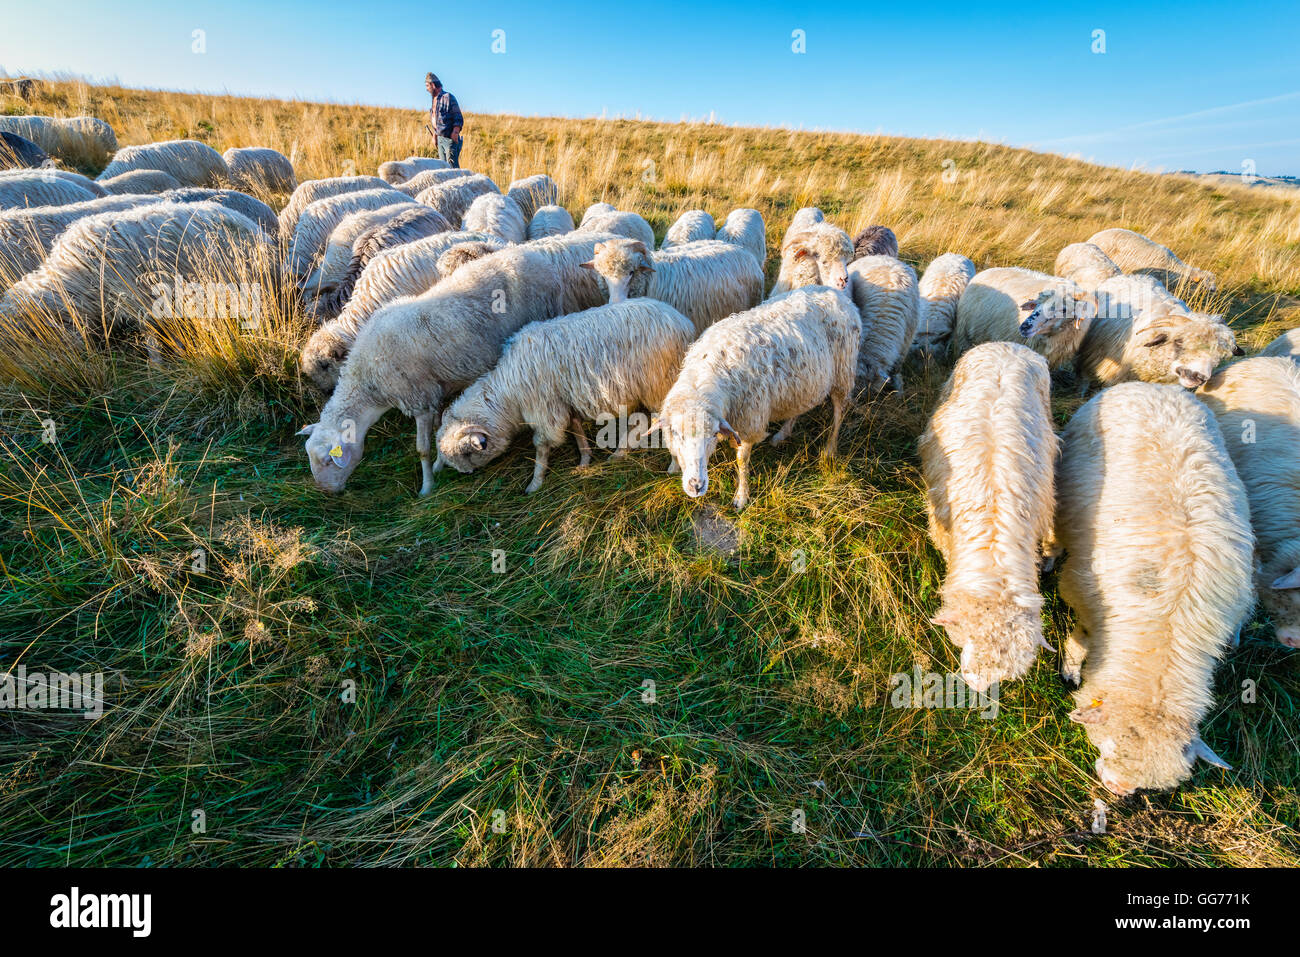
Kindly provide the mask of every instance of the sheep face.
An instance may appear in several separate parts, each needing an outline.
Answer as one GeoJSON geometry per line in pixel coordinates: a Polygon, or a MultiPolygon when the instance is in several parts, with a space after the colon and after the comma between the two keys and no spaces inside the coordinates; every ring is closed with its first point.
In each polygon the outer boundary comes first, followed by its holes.
{"type": "Polygon", "coordinates": [[[847,267],[854,255],[853,246],[847,234],[837,228],[823,222],[789,236],[783,247],[782,254],[789,267],[791,289],[815,284],[841,290],[846,288],[848,281],[847,267]]]}
{"type": "Polygon", "coordinates": [[[699,498],[706,494],[709,486],[708,463],[720,437],[728,437],[739,443],[739,437],[726,420],[701,405],[691,404],[674,410],[664,409],[646,433],[659,428],[662,432],[665,443],[681,470],[682,489],[688,497],[699,498]]]}
{"type": "Polygon", "coordinates": [[[961,650],[961,671],[964,682],[975,691],[983,693],[993,684],[1022,677],[1032,667],[1039,647],[1049,647],[1043,637],[1040,612],[1042,598],[1036,594],[992,599],[950,595],[932,622],[945,628],[949,639],[961,650]]]}
{"type": "Polygon", "coordinates": [[[1300,565],[1273,580],[1270,587],[1260,589],[1260,602],[1264,610],[1274,623],[1277,642],[1289,648],[1300,648],[1300,565]]]}
{"type": "Polygon", "coordinates": [[[1245,354],[1237,346],[1234,334],[1227,326],[1209,317],[1188,319],[1180,317],[1171,317],[1151,323],[1134,333],[1136,348],[1130,350],[1130,369],[1135,376],[1143,381],[1157,383],[1178,383],[1189,389],[1195,389],[1209,381],[1220,364],[1229,356],[1245,354]]]}
{"type": "Polygon", "coordinates": [[[493,434],[486,424],[471,420],[455,418],[448,411],[439,429],[437,439],[438,458],[445,464],[464,474],[469,474],[489,463],[504,452],[509,442],[509,438],[493,434]]]}
{"type": "Polygon", "coordinates": [[[327,395],[332,394],[337,384],[340,371],[347,354],[347,347],[328,331],[323,329],[314,334],[304,348],[300,360],[300,366],[302,373],[327,395]]]}
{"type": "Polygon", "coordinates": [[[1070,284],[1050,287],[1040,292],[1036,299],[1025,302],[1020,307],[1022,320],[1018,329],[1024,339],[1038,337],[1050,338],[1071,328],[1085,331],[1097,314],[1097,301],[1095,296],[1085,293],[1077,286],[1070,284]]]}
{"type": "Polygon", "coordinates": [[[642,241],[627,239],[619,239],[598,243],[594,246],[592,260],[581,265],[598,273],[605,281],[609,290],[609,302],[613,305],[627,300],[633,276],[652,273],[654,269],[650,252],[642,241]]]}
{"type": "Polygon", "coordinates": [[[1140,789],[1168,790],[1190,777],[1197,754],[1195,745],[1199,741],[1194,728],[1152,709],[1124,709],[1124,714],[1110,714],[1105,702],[1095,698],[1090,704],[1071,713],[1070,719],[1085,726],[1089,739],[1101,754],[1095,764],[1096,774],[1106,788],[1117,795],[1124,796],[1140,789]]]}
{"type": "Polygon", "coordinates": [[[355,433],[355,427],[349,429],[346,435],[335,426],[318,423],[304,427],[298,434],[307,436],[306,448],[314,480],[319,489],[331,494],[340,493],[361,459],[363,450],[363,438],[355,433]]]}

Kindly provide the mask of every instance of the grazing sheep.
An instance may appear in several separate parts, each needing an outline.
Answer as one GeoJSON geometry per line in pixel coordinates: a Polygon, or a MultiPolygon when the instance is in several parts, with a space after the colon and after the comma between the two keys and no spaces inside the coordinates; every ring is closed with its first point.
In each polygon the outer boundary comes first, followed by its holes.
{"type": "Polygon", "coordinates": [[[433,186],[455,179],[476,175],[473,170],[447,167],[449,168],[432,169],[421,171],[404,183],[396,184],[396,188],[406,194],[413,199],[425,190],[433,186]]]}
{"type": "Polygon", "coordinates": [[[482,258],[502,248],[502,243],[496,236],[486,240],[474,240],[456,244],[448,248],[437,260],[437,271],[440,281],[448,277],[465,264],[482,258]]]}
{"type": "Polygon", "coordinates": [[[527,240],[532,240],[557,236],[574,231],[575,225],[572,217],[566,209],[557,205],[548,205],[538,208],[529,222],[527,234],[527,240]]]}
{"type": "Polygon", "coordinates": [[[1052,369],[1063,368],[1073,362],[1097,310],[1096,297],[1072,281],[1017,267],[999,267],[982,271],[974,276],[958,301],[955,324],[951,342],[951,352],[954,358],[975,344],[991,341],[1010,341],[1026,344],[1044,356],[1052,369]]]}
{"type": "Polygon", "coordinates": [[[181,184],[169,174],[160,170],[148,169],[126,171],[113,177],[99,180],[99,185],[108,193],[117,195],[136,194],[157,194],[167,191],[181,188],[181,184]]]}
{"type": "Polygon", "coordinates": [[[902,391],[900,367],[908,352],[918,327],[920,306],[917,277],[912,267],[890,256],[872,256],[852,262],[848,268],[851,296],[860,313],[862,336],[857,365],[858,386],[871,391],[878,391],[889,383],[897,393],[902,391]]]}
{"type": "Polygon", "coordinates": [[[228,168],[229,181],[234,188],[244,191],[257,191],[276,194],[291,193],[297,188],[296,176],[291,161],[282,152],[266,147],[229,148],[222,156],[228,168]]]}
{"type": "Polygon", "coordinates": [[[60,118],[45,116],[0,116],[0,131],[13,133],[35,143],[49,155],[72,164],[97,166],[105,162],[118,148],[116,137],[110,125],[95,117],[83,117],[60,118]]]}
{"type": "Polygon", "coordinates": [[[670,248],[690,242],[716,238],[717,227],[711,215],[699,209],[684,211],[668,229],[660,246],[660,250],[670,248]]]}
{"type": "Polygon", "coordinates": [[[817,207],[804,207],[797,211],[793,217],[782,240],[782,249],[793,235],[825,221],[824,213],[817,207]]]}
{"type": "Polygon", "coordinates": [[[1218,288],[1214,273],[1188,266],[1168,248],[1134,231],[1120,228],[1111,228],[1095,233],[1087,242],[1097,247],[1112,260],[1119,269],[1126,273],[1140,272],[1150,274],[1171,288],[1183,280],[1199,285],[1212,293],[1218,288]]]}
{"type": "Polygon", "coordinates": [[[1300,367],[1283,357],[1255,357],[1224,368],[1196,393],[1215,415],[1229,453],[1247,492],[1256,546],[1257,565],[1256,584],[1260,603],[1274,624],[1277,641],[1287,647],[1300,648],[1300,494],[1300,367]]]}
{"type": "Polygon", "coordinates": [[[1063,248],[1057,257],[1054,268],[1054,275],[1073,280],[1085,289],[1093,289],[1106,280],[1122,275],[1122,270],[1097,246],[1091,243],[1072,243],[1063,248]]]}
{"type": "Polygon", "coordinates": [[[1077,371],[1085,386],[1094,382],[1106,386],[1133,379],[1156,383],[1179,383],[1186,388],[1194,389],[1206,383],[1220,364],[1230,356],[1246,354],[1237,345],[1233,332],[1216,316],[1188,313],[1179,309],[1181,300],[1157,300],[1149,307],[1127,304],[1132,301],[1122,297],[1106,298],[1106,286],[1121,280],[1140,278],[1127,276],[1105,281],[1097,290],[1104,309],[1092,322],[1082,342],[1077,359],[1077,371]]]}
{"type": "Polygon", "coordinates": [[[1285,357],[1300,362],[1300,329],[1292,329],[1282,334],[1261,351],[1260,356],[1276,356],[1285,357]]]}
{"type": "Polygon", "coordinates": [[[386,187],[381,189],[345,193],[318,200],[303,210],[291,238],[286,266],[292,275],[299,278],[305,277],[322,254],[329,235],[342,219],[351,213],[407,204],[410,199],[395,189],[386,187]]]}
{"type": "Polygon", "coordinates": [[[369,191],[374,189],[393,188],[377,177],[363,176],[346,176],[301,182],[295,189],[284,207],[279,213],[280,227],[280,234],[287,237],[292,237],[302,212],[311,204],[321,199],[351,192],[369,191]]]}
{"type": "Polygon", "coordinates": [[[1127,275],[1121,274],[1103,280],[1090,289],[1097,296],[1098,310],[1097,319],[1110,317],[1131,318],[1135,329],[1140,329],[1151,323],[1167,316],[1183,316],[1196,315],[1210,321],[1223,322],[1223,317],[1192,313],[1186,302],[1170,293],[1165,286],[1153,277],[1146,275],[1127,275]]]}
{"type": "Polygon", "coordinates": [[[615,210],[611,212],[603,212],[596,215],[585,215],[575,232],[588,233],[609,233],[641,242],[650,250],[655,246],[653,230],[645,219],[636,213],[615,210]]]}
{"type": "Polygon", "coordinates": [[[24,169],[41,167],[51,163],[50,157],[39,145],[17,134],[0,130],[0,169],[24,169]]]}
{"type": "Polygon", "coordinates": [[[823,285],[837,289],[846,289],[849,281],[847,268],[853,254],[853,248],[847,233],[823,221],[788,235],[782,247],[780,271],[769,297],[775,297],[794,288],[809,285],[823,285]]]}
{"type": "Polygon", "coordinates": [[[767,257],[766,238],[766,227],[760,211],[750,208],[738,208],[729,213],[723,225],[718,228],[714,238],[720,241],[732,243],[749,251],[756,259],[761,267],[765,267],[767,257]]]}
{"type": "Polygon", "coordinates": [[[558,186],[550,176],[545,174],[536,174],[511,182],[506,193],[519,207],[526,221],[530,221],[538,209],[555,204],[558,198],[558,186]]]}
{"type": "Polygon", "coordinates": [[[44,262],[13,285],[0,301],[0,318],[29,317],[71,329],[78,327],[95,340],[112,341],[138,328],[145,316],[188,315],[204,303],[188,299],[190,283],[222,293],[250,276],[249,262],[273,255],[262,229],[246,217],[214,203],[156,203],[84,217],[71,224],[55,242],[44,262]],[[176,301],[171,298],[173,290],[184,294],[176,301]]]}
{"type": "Polygon", "coordinates": [[[917,330],[911,350],[933,357],[946,352],[955,320],[958,301],[976,272],[975,264],[965,256],[950,252],[937,257],[924,271],[919,284],[919,313],[917,330]]]}
{"type": "Polygon", "coordinates": [[[597,202],[588,207],[580,221],[579,226],[585,225],[590,220],[598,216],[602,216],[609,213],[617,212],[616,207],[609,203],[605,202],[597,202]]]}
{"type": "Polygon", "coordinates": [[[534,246],[512,246],[465,266],[421,297],[397,301],[379,311],[359,332],[339,375],[337,387],[322,410],[319,422],[301,430],[317,486],[330,493],[340,492],[362,458],[366,432],[389,409],[396,408],[415,419],[423,479],[420,494],[429,494],[433,484],[432,437],[446,397],[470,385],[497,363],[505,340],[523,326],[562,314],[565,296],[564,271],[556,258],[534,246]]]}
{"type": "MultiPolygon", "coordinates": [[[[402,208],[391,217],[368,229],[356,237],[352,245],[350,259],[342,276],[331,290],[319,297],[312,307],[312,315],[318,322],[337,316],[351,298],[362,273],[371,260],[384,251],[437,234],[451,231],[453,226],[436,210],[415,203],[413,208],[402,208]]],[[[390,210],[399,207],[385,207],[390,210]]]]}
{"type": "Polygon", "coordinates": [[[301,369],[323,392],[328,393],[335,389],[340,369],[358,333],[381,308],[400,299],[423,295],[441,280],[436,266],[442,254],[453,245],[470,242],[501,243],[496,238],[481,234],[458,232],[442,232],[382,252],[375,256],[361,272],[352,295],[336,318],[322,324],[310,338],[301,353],[301,369]]]}
{"type": "Polygon", "coordinates": [[[180,185],[219,188],[229,179],[229,170],[222,156],[211,147],[198,141],[181,139],[120,148],[114,155],[112,160],[98,177],[100,181],[108,180],[128,171],[143,169],[160,170],[172,176],[180,185]]]}
{"type": "Polygon", "coordinates": [[[591,261],[582,265],[601,276],[608,290],[609,302],[616,303],[631,298],[646,297],[666,302],[690,318],[700,333],[726,316],[755,307],[762,298],[763,274],[754,257],[738,246],[713,240],[699,241],[652,253],[647,245],[638,240],[618,238],[595,245],[591,261]]]}
{"type": "Polygon", "coordinates": [[[778,446],[788,438],[798,417],[829,399],[834,414],[823,458],[834,457],[843,415],[852,386],[861,331],[857,312],[845,294],[823,287],[803,287],[723,319],[706,329],[686,353],[681,372],[646,434],[659,430],[682,475],[683,490],[691,499],[703,496],[708,490],[708,462],[720,436],[731,439],[737,448],[738,477],[733,506],[740,511],[749,503],[748,465],[753,446],[767,437],[770,421],[783,423],[771,441],[778,446]]]}
{"type": "Polygon", "coordinates": [[[1050,410],[1050,370],[1042,357],[1023,345],[997,342],[978,345],[962,355],[941,394],[939,404],[920,441],[930,536],[948,568],[941,591],[942,605],[932,622],[945,628],[949,638],[961,651],[961,671],[966,684],[982,693],[994,682],[1019,678],[1029,671],[1041,646],[1053,650],[1043,637],[1038,576],[1039,560],[1051,538],[1054,504],[1054,473],[1058,447],[1050,410]]]}
{"type": "Polygon", "coordinates": [[[464,474],[474,471],[501,455],[517,433],[531,427],[536,454],[534,474],[525,491],[531,495],[541,487],[551,451],[563,444],[566,430],[572,430],[580,452],[579,468],[589,465],[591,454],[583,422],[642,408],[657,411],[675,380],[696,329],[690,320],[665,303],[645,298],[600,306],[525,326],[507,341],[497,366],[464,391],[444,414],[437,438],[439,464],[448,464],[464,474]]]}
{"type": "Polygon", "coordinates": [[[507,243],[521,243],[527,239],[527,220],[516,201],[510,197],[499,193],[483,193],[471,203],[462,220],[462,230],[480,232],[496,236],[507,243]]]}
{"type": "Polygon", "coordinates": [[[97,197],[83,202],[58,206],[43,206],[0,211],[0,291],[39,265],[60,235],[73,223],[85,217],[126,209],[161,201],[156,196],[125,196],[97,197]]]}
{"type": "Polygon", "coordinates": [[[0,94],[15,96],[25,100],[33,98],[43,87],[41,81],[31,78],[15,78],[13,79],[0,80],[0,94]]]}
{"type": "Polygon", "coordinates": [[[377,170],[378,177],[395,186],[409,182],[412,178],[424,171],[442,170],[450,168],[446,161],[436,158],[417,156],[410,156],[406,159],[389,161],[380,164],[377,170]]]}
{"type": "Polygon", "coordinates": [[[7,182],[27,181],[32,176],[43,177],[46,181],[55,179],[74,184],[91,193],[93,197],[100,198],[110,195],[99,183],[81,174],[51,166],[34,169],[0,170],[0,184],[7,182]]]}
{"type": "Polygon", "coordinates": [[[436,209],[452,223],[460,223],[472,203],[477,197],[486,193],[500,193],[499,187],[486,176],[477,173],[470,176],[453,179],[436,184],[420,192],[416,197],[417,201],[436,209]]]}
{"type": "Polygon", "coordinates": [[[862,230],[853,240],[853,260],[857,260],[872,256],[886,256],[897,258],[899,249],[897,238],[891,228],[881,225],[870,225],[862,230]]]}
{"type": "Polygon", "coordinates": [[[372,209],[365,209],[350,213],[342,218],[329,234],[320,261],[304,280],[301,287],[304,295],[318,298],[332,292],[347,273],[353,256],[355,242],[361,235],[403,213],[416,212],[426,212],[439,216],[435,211],[411,201],[372,209]]]}
{"type": "Polygon", "coordinates": [[[278,236],[278,216],[269,206],[252,196],[235,190],[190,187],[166,191],[160,194],[160,198],[167,201],[180,203],[213,202],[246,216],[260,226],[270,239],[278,236]]]}
{"type": "Polygon", "coordinates": [[[82,202],[95,198],[95,194],[76,183],[54,175],[44,170],[12,171],[0,178],[0,210],[45,206],[55,206],[82,202]]]}
{"type": "Polygon", "coordinates": [[[1061,676],[1077,685],[1085,656],[1089,664],[1070,719],[1082,724],[1101,754],[1095,769],[1104,786],[1122,796],[1140,788],[1167,789],[1187,779],[1197,756],[1226,767],[1199,738],[1198,727],[1212,701],[1212,673],[1252,606],[1253,544],[1248,499],[1210,411],[1187,392],[1174,386],[1129,382],[1104,390],[1079,409],[1066,428],[1057,476],[1056,543],[1067,553],[1057,588],[1078,620],[1066,644],[1061,676]]]}

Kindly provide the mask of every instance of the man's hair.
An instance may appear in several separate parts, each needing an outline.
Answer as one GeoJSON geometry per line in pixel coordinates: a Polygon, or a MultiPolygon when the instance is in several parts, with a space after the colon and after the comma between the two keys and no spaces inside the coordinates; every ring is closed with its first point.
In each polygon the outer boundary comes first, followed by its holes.
{"type": "Polygon", "coordinates": [[[440,86],[442,85],[439,79],[436,75],[430,72],[426,74],[426,81],[431,83],[436,86],[440,86]]]}

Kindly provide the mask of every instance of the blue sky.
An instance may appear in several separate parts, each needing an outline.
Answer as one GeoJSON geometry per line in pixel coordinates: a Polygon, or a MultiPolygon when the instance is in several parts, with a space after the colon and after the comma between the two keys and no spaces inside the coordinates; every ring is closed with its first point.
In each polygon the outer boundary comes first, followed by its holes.
{"type": "Polygon", "coordinates": [[[1300,174],[1300,27],[1295,0],[1284,3],[1007,3],[984,6],[940,0],[909,6],[823,0],[807,6],[766,2],[523,2],[377,3],[119,0],[0,0],[0,65],[11,72],[70,72],[142,87],[257,94],[420,108],[428,104],[421,82],[426,69],[437,72],[467,111],[573,116],[624,115],[669,120],[715,116],[718,122],[981,139],[1069,154],[1113,165],[1239,171],[1251,160],[1260,174],[1300,174]],[[205,30],[206,53],[192,52],[194,30],[205,30]],[[1092,53],[1095,30],[1105,30],[1105,53],[1092,53]],[[807,52],[792,52],[794,30],[803,30],[807,52]],[[491,52],[496,30],[504,31],[505,53],[491,52]]]}

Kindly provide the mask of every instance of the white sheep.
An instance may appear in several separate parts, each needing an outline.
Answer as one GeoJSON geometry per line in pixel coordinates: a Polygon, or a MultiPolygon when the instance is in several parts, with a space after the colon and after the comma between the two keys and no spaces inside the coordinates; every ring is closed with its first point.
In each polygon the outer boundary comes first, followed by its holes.
{"type": "MultiPolygon", "coordinates": [[[[444,414],[437,438],[439,460],[466,474],[499,457],[519,431],[532,429],[536,467],[526,491],[529,495],[540,489],[552,450],[563,444],[566,431],[572,431],[580,453],[579,467],[586,467],[592,458],[583,423],[643,408],[656,412],[676,378],[696,329],[689,319],[665,303],[645,298],[609,304],[524,326],[509,339],[495,368],[466,389],[444,414]]],[[[626,453],[625,445],[615,455],[626,453]]]]}
{"type": "Polygon", "coordinates": [[[670,248],[690,242],[716,238],[717,227],[711,215],[702,209],[684,211],[668,229],[660,246],[661,250],[670,248]]]}
{"type": "Polygon", "coordinates": [[[494,182],[483,174],[474,174],[470,176],[453,179],[436,184],[420,192],[416,197],[417,201],[436,209],[452,223],[461,222],[467,209],[477,197],[486,193],[500,191],[494,182]]]}
{"type": "Polygon", "coordinates": [[[346,274],[353,255],[355,241],[365,232],[409,210],[427,211],[427,207],[411,201],[352,212],[343,217],[328,235],[322,256],[316,266],[303,281],[302,288],[304,295],[319,297],[333,291],[346,274]]]}
{"type": "Polygon", "coordinates": [[[417,156],[410,156],[403,160],[394,160],[381,163],[377,170],[377,175],[386,182],[396,186],[406,183],[418,174],[425,171],[440,170],[451,168],[446,161],[436,158],[417,156]]]}
{"type": "Polygon", "coordinates": [[[181,188],[181,183],[169,174],[160,170],[148,169],[138,169],[121,173],[113,177],[99,180],[99,185],[109,193],[117,195],[136,194],[157,194],[169,190],[181,188]]]}
{"type": "Polygon", "coordinates": [[[1210,411],[1185,390],[1172,386],[1128,381],[1102,391],[1076,413],[1065,430],[1057,478],[1056,542],[1067,554],[1059,579],[1058,592],[1074,611],[1078,621],[1066,642],[1062,677],[1076,684],[1086,656],[1088,666],[1070,719],[1082,724],[1101,755],[1095,767],[1104,786],[1118,794],[1173,787],[1188,777],[1197,756],[1227,767],[1201,740],[1197,728],[1212,703],[1213,672],[1252,606],[1253,541],[1247,496],[1210,411]]]}
{"type": "Polygon", "coordinates": [[[214,202],[243,215],[257,223],[270,238],[276,238],[278,234],[278,219],[276,214],[268,205],[248,194],[233,189],[213,189],[194,187],[167,190],[159,195],[160,199],[172,202],[190,203],[199,202],[214,202]]]}
{"type": "Polygon", "coordinates": [[[513,181],[509,185],[506,194],[518,205],[526,221],[530,221],[538,209],[555,204],[558,199],[558,186],[550,176],[545,174],[536,174],[513,181]]]}
{"type": "Polygon", "coordinates": [[[919,284],[919,318],[916,335],[913,340],[912,350],[927,356],[937,356],[946,352],[955,321],[958,301],[976,272],[976,267],[970,259],[960,254],[949,252],[934,259],[924,271],[919,284]]]}
{"type": "Polygon", "coordinates": [[[902,391],[901,366],[910,348],[918,326],[920,305],[917,277],[912,267],[893,257],[880,255],[856,259],[848,265],[849,290],[861,316],[862,336],[857,368],[858,386],[869,391],[878,391],[889,383],[897,393],[902,391]]]}
{"type": "Polygon", "coordinates": [[[1218,288],[1214,273],[1188,266],[1168,248],[1139,233],[1124,228],[1111,228],[1096,233],[1087,241],[1100,249],[1125,273],[1144,272],[1154,276],[1167,286],[1172,287],[1183,280],[1201,286],[1212,293],[1218,288]]]}
{"type": "Polygon", "coordinates": [[[754,307],[762,298],[763,274],[753,256],[739,246],[714,240],[698,241],[653,253],[639,240],[618,238],[596,244],[590,263],[583,264],[604,279],[610,302],[621,302],[630,297],[648,297],[666,302],[690,318],[700,333],[722,318],[754,307]]]}
{"type": "Polygon", "coordinates": [[[287,237],[292,237],[302,212],[312,203],[325,198],[346,193],[372,190],[392,187],[377,177],[365,176],[344,176],[302,182],[295,189],[279,214],[280,226],[280,234],[287,237]]]}
{"type": "Polygon", "coordinates": [[[1285,357],[1300,362],[1300,329],[1293,329],[1283,333],[1261,351],[1260,356],[1276,356],[1285,357]]]}
{"type": "Polygon", "coordinates": [[[396,185],[395,187],[413,199],[422,192],[431,187],[455,179],[476,175],[473,170],[448,167],[421,171],[405,182],[396,185]]]}
{"type": "Polygon", "coordinates": [[[527,239],[527,219],[515,200],[509,196],[490,192],[476,197],[465,213],[461,225],[462,230],[486,233],[495,236],[508,243],[521,243],[527,239]]]}
{"type": "Polygon", "coordinates": [[[240,190],[275,194],[292,193],[298,185],[291,160],[282,153],[269,147],[233,147],[221,154],[227,166],[230,183],[235,188],[240,190]]]}
{"type": "Polygon", "coordinates": [[[94,193],[77,183],[41,170],[15,170],[0,176],[0,210],[47,206],[57,206],[83,202],[96,198],[94,193]]]}
{"type": "Polygon", "coordinates": [[[305,277],[313,267],[322,253],[329,235],[345,216],[355,212],[404,205],[410,202],[409,198],[395,189],[387,188],[345,193],[316,200],[303,210],[290,240],[285,267],[296,277],[305,277]]]}
{"type": "Polygon", "coordinates": [[[126,209],[161,201],[158,197],[127,195],[94,198],[83,202],[58,206],[43,206],[0,211],[0,292],[41,263],[58,237],[73,223],[88,216],[126,209]]]}
{"type": "Polygon", "coordinates": [[[813,226],[826,222],[823,212],[817,207],[805,207],[796,211],[782,239],[782,248],[784,248],[791,236],[798,232],[806,230],[813,226]]]}
{"type": "Polygon", "coordinates": [[[976,273],[959,299],[950,350],[954,358],[975,344],[992,341],[1010,341],[1028,345],[1045,357],[1052,369],[1063,368],[1073,362],[1097,310],[1096,297],[1072,281],[1017,267],[997,267],[976,273]]]}
{"type": "Polygon", "coordinates": [[[777,279],[769,295],[775,297],[794,288],[809,285],[823,285],[837,289],[847,289],[849,281],[847,267],[853,256],[852,242],[845,231],[822,221],[797,231],[788,232],[781,250],[781,263],[777,279]]]}
{"type": "Polygon", "coordinates": [[[766,238],[766,228],[761,212],[751,208],[738,208],[729,213],[722,226],[718,228],[714,238],[720,241],[736,244],[748,250],[759,262],[760,267],[765,267],[767,257],[766,238]]]}
{"type": "Polygon", "coordinates": [[[1274,625],[1276,640],[1284,646],[1300,649],[1300,494],[1300,366],[1283,357],[1257,357],[1229,365],[1196,393],[1216,416],[1228,452],[1247,493],[1256,545],[1257,566],[1256,583],[1260,603],[1274,625]]]}
{"type": "Polygon", "coordinates": [[[402,300],[383,308],[361,328],[318,423],[303,428],[313,478],[323,491],[340,492],[362,458],[366,432],[388,409],[396,408],[415,419],[422,476],[421,495],[430,493],[433,483],[432,437],[445,399],[490,370],[499,358],[504,341],[522,326],[563,313],[565,273],[557,259],[531,245],[511,246],[462,267],[423,296],[402,300]]]}
{"type": "Polygon", "coordinates": [[[229,180],[229,170],[220,153],[203,143],[193,140],[182,139],[125,147],[118,150],[98,178],[101,182],[131,170],[148,169],[160,170],[170,175],[183,186],[219,187],[229,180]]]}
{"type": "Polygon", "coordinates": [[[575,231],[585,233],[610,233],[641,242],[649,249],[653,249],[655,245],[653,230],[645,219],[638,214],[625,211],[601,211],[592,216],[590,208],[575,231]]]}
{"type": "Polygon", "coordinates": [[[942,605],[932,621],[946,629],[949,639],[960,649],[962,677],[969,686],[982,693],[995,682],[1019,678],[1029,671],[1040,647],[1052,650],[1043,636],[1038,578],[1039,561],[1051,539],[1054,505],[1054,474],[1058,447],[1050,410],[1050,371],[1043,357],[1022,345],[998,342],[978,345],[962,355],[942,391],[938,406],[920,440],[930,536],[948,568],[941,591],[942,605]]]}
{"type": "Polygon", "coordinates": [[[748,463],[754,445],[767,437],[770,421],[782,422],[771,443],[778,446],[788,438],[798,417],[829,399],[832,406],[832,423],[823,456],[828,459],[835,454],[840,426],[852,387],[861,332],[859,316],[848,297],[836,290],[816,286],[798,289],[717,322],[704,331],[688,351],[679,376],[647,434],[659,429],[681,473],[683,490],[692,499],[705,495],[709,486],[708,461],[721,436],[732,440],[737,446],[738,477],[733,506],[740,511],[749,503],[748,463]]]}
{"type": "Polygon", "coordinates": [[[549,205],[538,208],[528,224],[527,239],[531,240],[562,235],[574,231],[575,225],[571,215],[565,208],[557,205],[549,205]]]}
{"type": "Polygon", "coordinates": [[[580,226],[585,224],[590,220],[598,216],[602,216],[609,213],[618,212],[615,206],[606,202],[598,202],[590,205],[586,210],[579,223],[580,226]]]}
{"type": "Polygon", "coordinates": [[[78,328],[91,338],[112,340],[139,327],[145,319],[190,314],[203,306],[202,296],[191,303],[189,284],[199,284],[201,289],[223,291],[233,285],[254,280],[258,262],[273,262],[274,253],[263,231],[248,218],[214,203],[183,204],[160,202],[81,218],[69,226],[55,242],[43,263],[16,282],[0,300],[0,319],[22,317],[71,329],[78,328]]]}
{"type": "Polygon", "coordinates": [[[90,165],[99,166],[118,150],[117,139],[110,125],[99,118],[84,116],[67,118],[43,116],[0,116],[0,130],[17,134],[37,144],[49,155],[69,163],[85,162],[90,165]]]}
{"type": "Polygon", "coordinates": [[[1064,247],[1058,255],[1054,267],[1054,275],[1073,280],[1085,289],[1092,289],[1104,281],[1122,274],[1122,270],[1097,246],[1089,242],[1070,244],[1064,247]]]}
{"type": "Polygon", "coordinates": [[[79,173],[54,167],[45,167],[37,169],[16,169],[0,171],[0,182],[10,179],[37,175],[47,178],[55,178],[72,183],[88,191],[96,198],[101,198],[111,194],[95,181],[79,173]]]}

